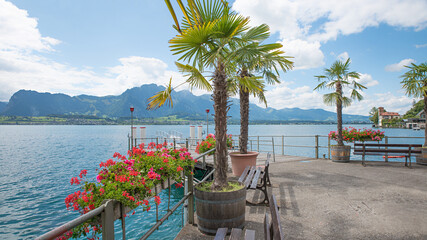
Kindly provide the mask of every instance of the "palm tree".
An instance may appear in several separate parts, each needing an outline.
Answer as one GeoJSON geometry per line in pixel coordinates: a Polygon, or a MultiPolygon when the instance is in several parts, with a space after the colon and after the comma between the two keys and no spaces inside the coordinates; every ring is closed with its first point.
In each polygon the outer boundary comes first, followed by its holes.
{"type": "MultiPolygon", "coordinates": [[[[233,52],[234,52],[233,58],[239,70],[237,76],[238,90],[240,101],[240,128],[239,149],[241,154],[247,154],[248,136],[249,114],[249,98],[251,93],[267,105],[264,95],[264,89],[262,86],[261,91],[252,91],[247,87],[248,83],[255,83],[261,78],[265,79],[268,84],[273,84],[281,82],[278,78],[279,74],[277,68],[279,67],[285,72],[293,67],[293,62],[287,59],[288,57],[282,55],[284,52],[279,49],[283,47],[280,43],[266,44],[262,44],[262,41],[267,39],[269,36],[269,27],[265,24],[252,28],[245,33],[242,37],[244,39],[250,39],[250,41],[246,42],[233,52]]],[[[256,90],[260,88],[252,88],[256,90]]]]}
{"type": "MultiPolygon", "coordinates": [[[[401,76],[403,79],[401,83],[406,91],[407,96],[413,96],[419,98],[423,97],[424,103],[424,112],[427,113],[427,63],[422,63],[417,65],[412,62],[410,66],[406,66],[409,70],[405,74],[401,76]]],[[[427,128],[425,128],[425,142],[423,146],[427,148],[427,128]]]]}
{"type": "MultiPolygon", "coordinates": [[[[215,120],[216,149],[215,153],[216,161],[213,188],[216,189],[227,186],[227,146],[226,142],[227,138],[227,113],[229,108],[228,103],[229,90],[228,87],[228,78],[234,70],[234,65],[230,60],[231,48],[244,41],[241,36],[248,28],[249,19],[241,16],[230,10],[227,2],[222,0],[206,1],[190,0],[186,1],[188,6],[184,6],[180,0],[177,1],[184,16],[180,26],[172,6],[169,0],[165,0],[168,7],[175,22],[174,28],[178,31],[178,35],[169,41],[171,48],[175,55],[180,55],[178,61],[185,61],[191,64],[185,64],[177,63],[178,68],[187,73],[189,77],[186,82],[192,87],[200,88],[213,91],[212,97],[214,102],[215,120]],[[210,78],[204,78],[205,68],[214,70],[210,78]]],[[[168,102],[171,103],[170,95],[173,90],[170,83],[168,88],[164,91],[159,93],[151,98],[148,108],[156,108],[168,102]]]]}
{"type": "Polygon", "coordinates": [[[360,74],[354,71],[350,72],[349,69],[350,62],[350,58],[348,58],[345,63],[339,60],[333,63],[331,67],[324,70],[324,75],[316,76],[320,82],[313,90],[318,90],[326,88],[329,89],[333,89],[336,91],[326,94],[324,94],[323,99],[324,103],[331,106],[336,105],[337,117],[337,142],[338,146],[344,146],[342,132],[342,107],[351,106],[352,100],[362,100],[363,96],[357,90],[362,90],[367,88],[355,80],[360,78],[360,74]],[[343,95],[343,87],[349,87],[351,90],[350,98],[343,95]]]}

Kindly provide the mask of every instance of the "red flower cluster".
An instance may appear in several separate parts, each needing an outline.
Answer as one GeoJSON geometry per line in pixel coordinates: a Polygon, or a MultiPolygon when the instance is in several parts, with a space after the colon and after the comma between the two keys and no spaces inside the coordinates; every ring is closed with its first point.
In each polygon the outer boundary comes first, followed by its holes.
{"type": "MultiPolygon", "coordinates": [[[[191,170],[195,162],[186,148],[178,149],[167,149],[168,144],[166,142],[162,144],[151,143],[147,145],[148,151],[144,149],[145,145],[141,144],[138,148],[134,148],[128,152],[129,157],[124,156],[119,153],[114,153],[113,158],[117,158],[117,162],[110,159],[99,164],[100,169],[97,171],[96,181],[90,181],[84,180],[87,174],[88,170],[82,170],[77,177],[71,177],[70,185],[79,185],[81,190],[69,195],[65,200],[66,207],[84,214],[92,210],[101,205],[104,200],[109,199],[114,199],[131,208],[136,208],[141,205],[144,211],[151,209],[149,202],[146,198],[153,196],[152,190],[156,185],[169,178],[177,182],[176,187],[182,187],[183,175],[183,171],[186,175],[191,174],[191,170]]],[[[94,239],[102,227],[97,223],[91,223],[83,224],[73,230],[72,237],[78,237],[92,230],[94,239]]],[[[155,196],[154,201],[156,204],[160,204],[161,200],[159,196],[155,196]]],[[[69,238],[69,236],[64,235],[64,237],[69,238]]]]}
{"type": "MultiPolygon", "coordinates": [[[[367,128],[362,129],[358,129],[351,127],[346,128],[342,130],[343,140],[347,142],[362,141],[381,141],[385,136],[383,131],[378,130],[366,129],[367,128]]],[[[328,136],[329,138],[333,140],[337,140],[338,139],[338,135],[337,131],[331,131],[328,136]]]]}
{"type": "MultiPolygon", "coordinates": [[[[198,141],[197,146],[195,152],[199,154],[205,153],[206,152],[216,147],[216,140],[215,135],[211,134],[208,134],[206,138],[206,139],[199,143],[198,141]]],[[[232,135],[230,134],[228,135],[227,136],[227,147],[230,148],[232,147],[232,135]]],[[[212,152],[208,155],[213,155],[213,152],[212,152]]]]}

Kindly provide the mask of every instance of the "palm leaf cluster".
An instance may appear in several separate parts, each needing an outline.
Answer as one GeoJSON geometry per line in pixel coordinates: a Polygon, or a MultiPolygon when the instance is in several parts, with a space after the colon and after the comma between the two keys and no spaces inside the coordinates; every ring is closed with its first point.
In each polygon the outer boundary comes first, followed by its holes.
{"type": "MultiPolygon", "coordinates": [[[[402,86],[405,90],[408,96],[413,96],[419,98],[423,98],[424,102],[424,112],[427,113],[427,63],[422,63],[417,65],[412,62],[410,66],[404,66],[408,68],[408,70],[406,73],[401,76],[403,79],[401,82],[402,86]]],[[[427,148],[427,127],[425,130],[425,142],[423,146],[427,148]]]]}
{"type": "Polygon", "coordinates": [[[359,91],[364,91],[362,90],[367,88],[356,80],[360,78],[360,73],[354,71],[350,71],[350,57],[345,62],[338,60],[332,64],[330,68],[324,70],[324,75],[315,76],[321,82],[313,90],[330,89],[334,90],[334,91],[323,95],[323,100],[325,104],[331,106],[335,105],[337,110],[337,144],[340,146],[344,145],[343,141],[342,130],[342,108],[345,107],[350,106],[353,100],[362,100],[363,97],[359,91]],[[351,91],[349,96],[344,95],[343,89],[347,88],[351,91]]]}
{"type": "MultiPolygon", "coordinates": [[[[207,1],[203,0],[188,0],[186,5],[180,0],[176,0],[182,15],[180,22],[170,0],[165,0],[174,21],[173,28],[177,30],[177,35],[169,41],[171,50],[178,58],[177,66],[186,78],[186,82],[192,88],[202,89],[213,92],[212,97],[214,101],[215,119],[215,133],[217,140],[215,155],[216,159],[214,188],[225,186],[227,181],[227,148],[226,144],[228,101],[229,95],[241,93],[252,94],[266,103],[264,93],[264,79],[269,83],[279,82],[278,75],[278,70],[289,70],[292,66],[292,62],[282,55],[281,44],[265,44],[261,42],[269,37],[269,29],[267,25],[262,25],[255,27],[249,27],[249,18],[240,15],[231,10],[226,1],[220,0],[207,1]]],[[[173,89],[170,82],[166,89],[149,99],[148,109],[155,109],[166,103],[172,104],[171,96],[173,89]]],[[[249,108],[249,100],[242,107],[249,108]]]]}

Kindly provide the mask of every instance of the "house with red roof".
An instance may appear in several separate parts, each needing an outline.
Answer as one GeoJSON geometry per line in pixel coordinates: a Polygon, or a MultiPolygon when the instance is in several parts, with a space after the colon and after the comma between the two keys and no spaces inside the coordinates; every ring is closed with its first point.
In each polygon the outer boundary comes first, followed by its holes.
{"type": "Polygon", "coordinates": [[[382,127],[382,120],[385,119],[397,119],[401,118],[400,114],[396,112],[386,112],[383,107],[379,107],[378,110],[378,114],[379,126],[382,127]]]}

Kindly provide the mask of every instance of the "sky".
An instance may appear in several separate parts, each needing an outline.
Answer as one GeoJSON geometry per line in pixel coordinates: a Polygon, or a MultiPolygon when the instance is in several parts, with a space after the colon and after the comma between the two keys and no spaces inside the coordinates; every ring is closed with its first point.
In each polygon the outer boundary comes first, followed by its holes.
{"type": "MultiPolygon", "coordinates": [[[[186,79],[177,71],[174,63],[179,58],[170,51],[168,41],[176,35],[176,31],[172,28],[173,20],[164,2],[160,0],[93,0],[89,1],[75,0],[0,0],[0,101],[8,102],[13,93],[21,89],[55,93],[64,93],[72,96],[86,94],[99,96],[118,95],[127,89],[151,83],[166,85],[171,77],[176,86],[186,79]]],[[[387,110],[403,114],[411,108],[414,98],[405,95],[400,83],[407,68],[403,67],[412,63],[419,64],[427,61],[427,0],[324,0],[236,0],[230,2],[234,11],[250,18],[252,27],[264,23],[270,26],[271,36],[268,42],[281,42],[286,56],[291,56],[295,67],[286,73],[280,72],[281,83],[266,88],[267,106],[279,109],[285,108],[320,109],[335,111],[335,107],[323,104],[322,95],[328,91],[312,91],[318,83],[316,75],[320,75],[337,60],[351,59],[350,70],[361,73],[360,82],[369,88],[363,92],[364,99],[344,109],[343,113],[368,115],[371,108],[382,106],[387,110]]],[[[199,95],[207,92],[194,89],[193,94],[199,95]]],[[[263,107],[255,98],[250,101],[263,107]]]]}

